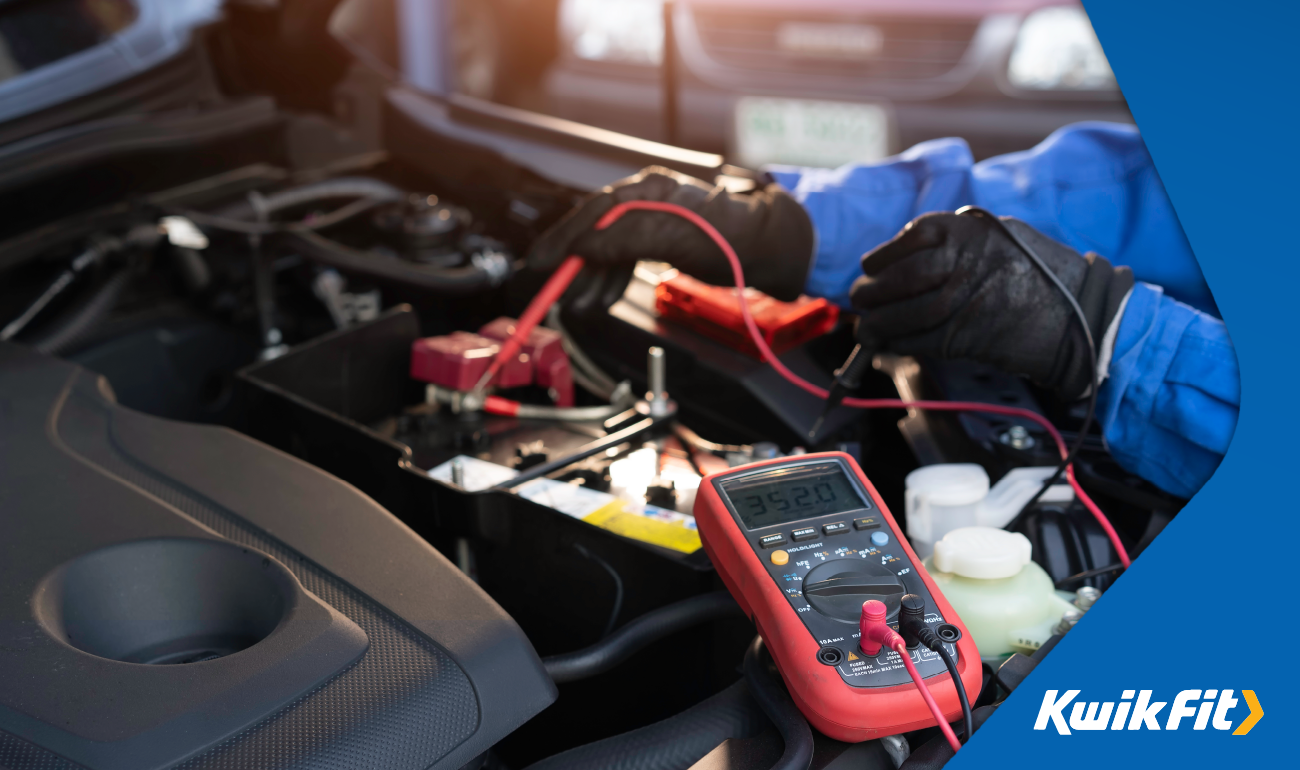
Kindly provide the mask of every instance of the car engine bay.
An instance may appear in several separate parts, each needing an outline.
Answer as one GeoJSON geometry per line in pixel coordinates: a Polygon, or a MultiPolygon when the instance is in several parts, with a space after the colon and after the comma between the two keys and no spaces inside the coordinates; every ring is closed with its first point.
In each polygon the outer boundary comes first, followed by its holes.
{"type": "MultiPolygon", "coordinates": [[[[1,548],[10,556],[0,624],[17,629],[0,646],[28,650],[0,664],[0,755],[18,767],[419,767],[508,769],[566,767],[773,767],[794,744],[779,718],[787,666],[753,644],[756,622],[703,544],[697,516],[713,475],[816,455],[848,458],[870,480],[855,493],[891,517],[849,534],[907,533],[907,564],[938,574],[941,517],[971,514],[1028,540],[1044,608],[999,643],[960,606],[979,606],[980,588],[937,582],[980,646],[967,691],[978,722],[1003,699],[1122,572],[1121,559],[1097,520],[1064,483],[1044,485],[1061,457],[1037,421],[1001,414],[836,407],[809,437],[824,401],[779,376],[752,341],[734,289],[709,286],[661,264],[642,263],[618,302],[594,316],[555,303],[499,372],[487,369],[547,280],[523,264],[532,241],[602,183],[649,165],[663,165],[743,191],[760,176],[708,156],[463,98],[429,96],[336,49],[316,68],[268,70],[276,30],[263,9],[237,3],[166,66],[0,127],[0,427],[2,503],[1,548]]],[[[1081,438],[1083,403],[1063,404],[1021,379],[978,364],[917,359],[876,350],[854,394],[862,398],[988,403],[1037,412],[1080,448],[1074,472],[1136,558],[1184,504],[1115,464],[1096,429],[1081,438]]],[[[785,302],[746,292],[754,323],[786,368],[825,387],[856,343],[851,314],[820,298],[785,302]]],[[[949,748],[935,726],[844,740],[809,732],[812,767],[929,767],[949,748]]]]}

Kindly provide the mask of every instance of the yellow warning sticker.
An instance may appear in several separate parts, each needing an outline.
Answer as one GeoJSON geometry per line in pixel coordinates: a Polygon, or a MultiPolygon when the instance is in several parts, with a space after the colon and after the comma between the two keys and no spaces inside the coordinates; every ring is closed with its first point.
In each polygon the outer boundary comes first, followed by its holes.
{"type": "Polygon", "coordinates": [[[855,661],[859,660],[859,656],[857,656],[854,652],[850,651],[847,658],[848,661],[855,661]]]}
{"type": "MultiPolygon", "coordinates": [[[[702,547],[693,516],[680,512],[646,504],[639,504],[579,485],[543,478],[521,485],[515,492],[521,497],[623,536],[685,553],[692,553],[702,547]]],[[[463,475],[461,487],[469,491],[486,489],[518,474],[516,470],[468,456],[460,456],[427,472],[432,478],[451,482],[453,462],[459,461],[463,475]]]]}
{"type": "Polygon", "coordinates": [[[625,501],[616,500],[583,517],[583,521],[620,535],[685,553],[691,553],[701,548],[701,541],[697,530],[682,525],[625,511],[625,501]]]}

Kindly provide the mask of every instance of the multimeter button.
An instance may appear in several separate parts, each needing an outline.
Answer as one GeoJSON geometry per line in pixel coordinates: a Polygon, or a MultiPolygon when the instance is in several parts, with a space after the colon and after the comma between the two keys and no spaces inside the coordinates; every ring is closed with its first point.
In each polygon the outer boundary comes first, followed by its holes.
{"type": "Polygon", "coordinates": [[[794,530],[791,534],[794,541],[797,542],[804,541],[816,538],[818,534],[817,528],[809,527],[794,530]]]}
{"type": "Polygon", "coordinates": [[[854,520],[854,528],[858,530],[863,530],[877,528],[881,526],[881,523],[879,519],[875,517],[862,517],[854,520]]]}
{"type": "Polygon", "coordinates": [[[888,544],[890,540],[889,535],[882,531],[873,532],[870,539],[874,546],[884,546],[888,544]]]}
{"type": "Polygon", "coordinates": [[[760,545],[764,548],[769,548],[775,546],[783,545],[788,543],[783,533],[776,533],[770,535],[764,536],[760,538],[760,545]]]}
{"type": "Polygon", "coordinates": [[[835,535],[845,533],[849,531],[848,525],[844,522],[836,522],[823,525],[822,530],[825,535],[835,535]]]}
{"type": "Polygon", "coordinates": [[[777,566],[783,566],[787,564],[789,560],[789,554],[783,550],[775,550],[770,555],[770,559],[773,564],[777,566]]]}

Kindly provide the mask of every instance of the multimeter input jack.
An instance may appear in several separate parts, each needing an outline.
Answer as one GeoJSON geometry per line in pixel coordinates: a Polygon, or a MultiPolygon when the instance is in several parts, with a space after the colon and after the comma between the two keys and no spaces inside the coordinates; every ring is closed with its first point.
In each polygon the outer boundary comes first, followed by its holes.
{"type": "Polygon", "coordinates": [[[843,652],[839,648],[827,646],[820,649],[817,654],[817,658],[820,663],[830,666],[835,666],[842,662],[844,658],[843,652]]]}

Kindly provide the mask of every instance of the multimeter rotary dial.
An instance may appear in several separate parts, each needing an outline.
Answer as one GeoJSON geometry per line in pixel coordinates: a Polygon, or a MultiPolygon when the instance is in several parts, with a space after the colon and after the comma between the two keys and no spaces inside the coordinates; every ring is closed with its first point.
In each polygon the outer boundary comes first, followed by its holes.
{"type": "Polygon", "coordinates": [[[872,599],[882,601],[886,606],[889,620],[895,618],[900,608],[901,599],[908,591],[900,578],[886,567],[859,559],[845,559],[827,561],[816,566],[803,578],[802,596],[817,613],[844,623],[855,625],[859,622],[864,602],[872,599]]]}

